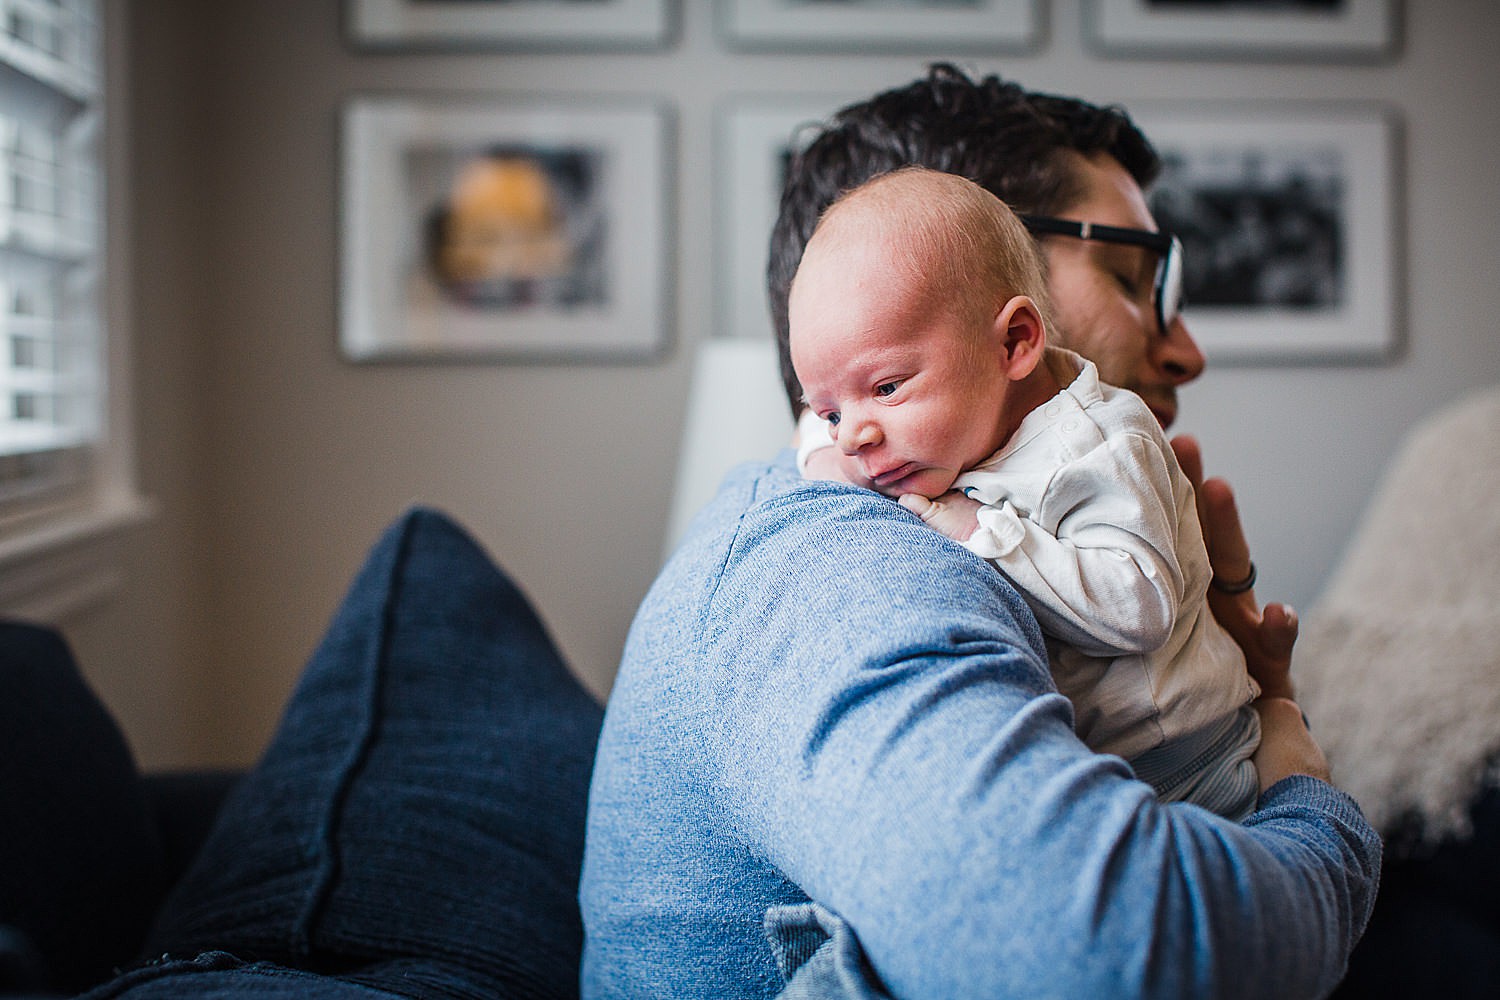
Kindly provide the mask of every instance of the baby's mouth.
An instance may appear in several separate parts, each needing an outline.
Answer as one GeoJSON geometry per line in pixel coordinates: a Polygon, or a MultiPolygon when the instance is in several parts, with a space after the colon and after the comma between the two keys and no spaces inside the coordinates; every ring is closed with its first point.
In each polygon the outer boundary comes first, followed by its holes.
{"type": "Polygon", "coordinates": [[[909,462],[876,474],[868,474],[867,478],[877,487],[883,487],[902,480],[916,471],[918,467],[916,463],[909,462]]]}

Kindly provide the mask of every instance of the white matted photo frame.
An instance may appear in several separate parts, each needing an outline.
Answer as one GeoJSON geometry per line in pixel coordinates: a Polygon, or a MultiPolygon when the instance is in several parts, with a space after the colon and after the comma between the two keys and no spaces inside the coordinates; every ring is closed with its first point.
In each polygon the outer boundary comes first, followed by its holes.
{"type": "Polygon", "coordinates": [[[671,5],[678,0],[346,0],[346,29],[353,44],[375,48],[480,49],[536,48],[655,48],[664,45],[672,32],[671,5]]]}
{"type": "Polygon", "coordinates": [[[1395,121],[1384,109],[1359,105],[1167,105],[1133,104],[1132,115],[1163,157],[1164,169],[1148,197],[1159,228],[1179,235],[1184,251],[1185,321],[1212,362],[1268,363],[1385,360],[1395,354],[1401,329],[1395,121]]]}
{"type": "Polygon", "coordinates": [[[718,158],[716,204],[717,337],[769,340],[773,330],[766,293],[766,270],[770,235],[777,216],[781,191],[790,157],[820,124],[859,96],[842,97],[737,98],[722,105],[717,112],[718,158]]]}
{"type": "Polygon", "coordinates": [[[1397,43],[1397,0],[1143,0],[1090,0],[1088,31],[1093,45],[1104,53],[1161,57],[1319,58],[1374,59],[1392,54],[1397,43]]]}
{"type": "Polygon", "coordinates": [[[535,99],[360,97],[342,109],[340,347],[349,360],[647,360],[663,350],[667,332],[666,209],[666,113],[653,103],[587,104],[535,99]]]}
{"type": "Polygon", "coordinates": [[[831,50],[847,49],[909,51],[938,48],[949,51],[1026,52],[1039,41],[1041,26],[1036,0],[719,0],[722,29],[729,44],[744,49],[831,50]]]}

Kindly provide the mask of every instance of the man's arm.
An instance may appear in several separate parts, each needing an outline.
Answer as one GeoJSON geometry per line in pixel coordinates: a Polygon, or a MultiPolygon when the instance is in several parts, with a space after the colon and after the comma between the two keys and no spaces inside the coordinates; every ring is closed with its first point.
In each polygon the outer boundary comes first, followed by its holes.
{"type": "Polygon", "coordinates": [[[1191,807],[1161,805],[1118,758],[1091,754],[1072,733],[1070,707],[1052,686],[1035,624],[1013,591],[982,562],[877,496],[830,488],[795,491],[753,512],[715,593],[715,645],[755,650],[725,681],[724,711],[711,721],[724,748],[721,800],[743,830],[790,879],[853,926],[876,971],[894,995],[1312,996],[1332,988],[1369,912],[1380,845],[1351,800],[1314,778],[1294,778],[1270,790],[1271,811],[1241,827],[1191,807]]]}

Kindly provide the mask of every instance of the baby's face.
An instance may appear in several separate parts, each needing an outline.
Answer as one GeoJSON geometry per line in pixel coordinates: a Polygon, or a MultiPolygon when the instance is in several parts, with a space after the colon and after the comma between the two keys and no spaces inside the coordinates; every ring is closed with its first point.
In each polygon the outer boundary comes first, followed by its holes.
{"type": "Polygon", "coordinates": [[[1003,347],[994,347],[988,330],[974,330],[949,309],[930,309],[911,290],[856,261],[831,261],[826,258],[805,260],[789,299],[791,356],[809,407],[829,424],[834,441],[878,491],[893,496],[914,492],[934,499],[949,490],[960,473],[989,457],[1004,443],[1003,422],[1006,393],[1011,384],[1003,369],[1003,347]]]}

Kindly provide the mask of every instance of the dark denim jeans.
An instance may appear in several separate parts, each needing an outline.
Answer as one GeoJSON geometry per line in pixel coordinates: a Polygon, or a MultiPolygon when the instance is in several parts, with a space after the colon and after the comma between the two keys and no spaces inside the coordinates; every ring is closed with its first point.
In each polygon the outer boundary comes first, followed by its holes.
{"type": "MultiPolygon", "coordinates": [[[[370,1000],[377,997],[469,998],[477,995],[473,975],[465,968],[427,959],[392,960],[363,964],[353,971],[337,974],[322,973],[268,961],[247,962],[226,952],[208,952],[191,959],[166,959],[135,968],[87,995],[93,997],[128,997],[134,1000],[151,998],[208,997],[241,997],[328,1000],[370,1000]]],[[[491,996],[528,995],[496,993],[491,996]]]]}
{"type": "Polygon", "coordinates": [[[429,510],[406,514],[376,545],[311,660],[263,759],[232,791],[196,861],[171,892],[145,941],[146,962],[95,988],[89,997],[250,996],[577,997],[582,931],[576,900],[588,783],[602,710],[570,675],[526,598],[455,524],[429,510]]]}

